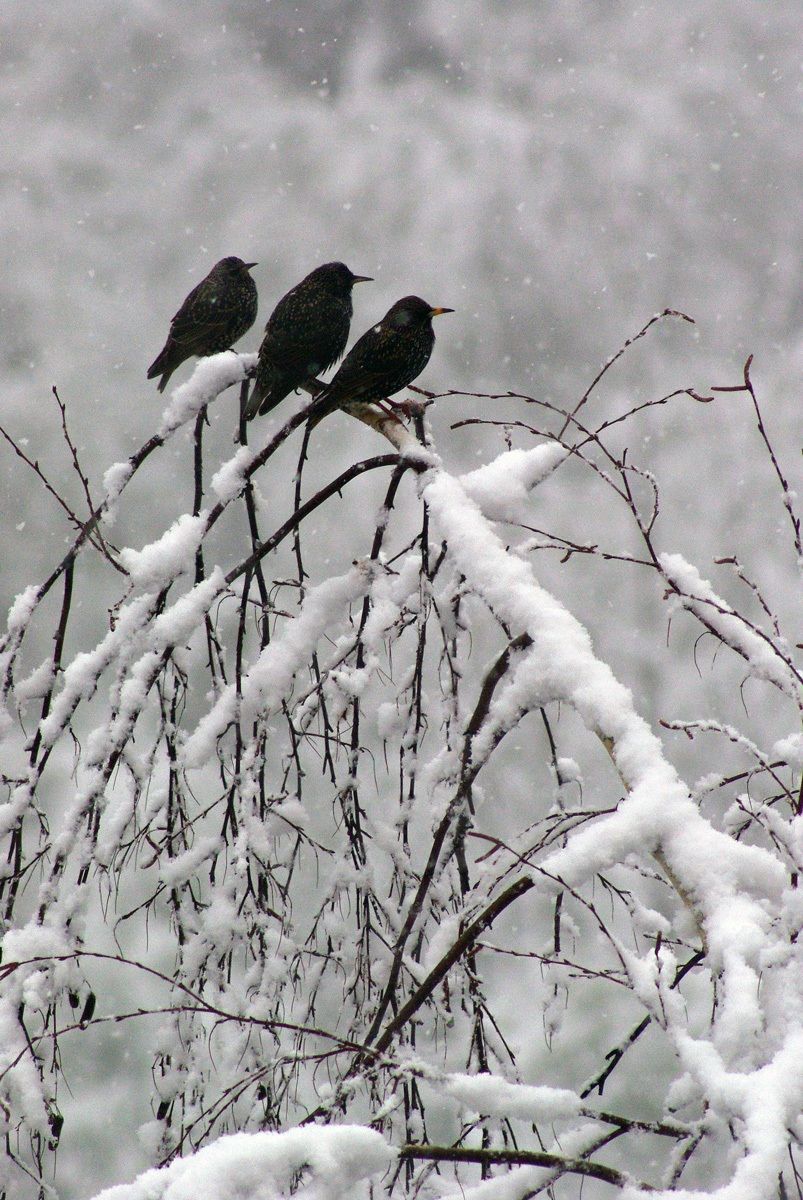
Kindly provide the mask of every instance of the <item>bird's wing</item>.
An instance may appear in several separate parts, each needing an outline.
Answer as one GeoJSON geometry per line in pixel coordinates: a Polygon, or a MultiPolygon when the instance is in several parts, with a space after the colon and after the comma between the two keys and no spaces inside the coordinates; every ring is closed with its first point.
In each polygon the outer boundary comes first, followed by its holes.
{"type": "Polygon", "coordinates": [[[310,347],[306,340],[299,338],[299,329],[293,328],[271,327],[269,323],[260,350],[260,355],[267,355],[272,365],[282,374],[293,374],[306,369],[310,360],[310,347]]]}
{"type": "Polygon", "coordinates": [[[220,303],[220,291],[208,289],[208,281],[204,280],[191,291],[171,322],[170,336],[177,344],[189,347],[194,345],[199,341],[206,342],[210,333],[219,327],[225,326],[229,321],[230,313],[226,305],[220,303]]]}
{"type": "Polygon", "coordinates": [[[326,392],[327,397],[335,404],[358,401],[365,396],[376,396],[378,388],[380,393],[406,361],[406,348],[399,340],[391,336],[380,326],[375,326],[362,335],[345,359],[326,392]]]}
{"type": "Polygon", "coordinates": [[[349,312],[345,307],[339,312],[340,305],[333,310],[328,304],[325,311],[321,311],[320,305],[303,293],[291,291],[279,303],[268,321],[260,353],[264,352],[279,371],[286,375],[306,374],[311,366],[317,371],[326,369],[339,354],[333,354],[331,347],[331,328],[334,317],[340,316],[342,327],[342,344],[347,340],[350,319],[349,312]]]}

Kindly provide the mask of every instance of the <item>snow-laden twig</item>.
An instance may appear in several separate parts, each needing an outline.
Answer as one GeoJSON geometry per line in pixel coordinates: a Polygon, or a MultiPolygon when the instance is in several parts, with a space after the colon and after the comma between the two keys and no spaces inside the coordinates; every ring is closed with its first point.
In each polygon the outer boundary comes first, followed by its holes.
{"type": "Polygon", "coordinates": [[[779,642],[777,638],[750,622],[717,594],[707,580],[703,579],[698,570],[680,555],[665,553],[658,557],[663,574],[673,591],[677,605],[694,613],[700,621],[746,661],[749,674],[768,681],[780,689],[803,709],[803,676],[793,662],[790,649],[779,642]]]}
{"type": "MultiPolygon", "coordinates": [[[[530,560],[536,542],[618,564],[635,558],[600,552],[593,509],[587,539],[564,539],[533,519],[532,493],[570,459],[627,508],[646,549],[634,587],[654,570],[702,623],[741,655],[776,708],[796,698],[799,673],[766,589],[748,589],[759,622],[722,600],[691,566],[659,551],[659,475],[606,445],[607,432],[692,389],[641,402],[594,428],[570,414],[575,445],[540,436],[457,478],[435,448],[420,405],[409,426],[388,410],[363,406],[331,420],[361,419],[389,443],[388,452],[346,466],[307,496],[312,470],[298,476],[274,522],[257,504],[259,486],[278,494],[271,460],[316,404],[297,405],[261,446],[259,425],[234,417],[240,444],[216,463],[203,429],[206,405],[252,369],[254,357],[208,359],[172,397],[158,432],[137,455],[105,473],[106,501],[90,520],[112,517],[133,475],[165,438],[194,421],[192,490],[186,509],[150,541],[116,551],[110,610],[86,620],[93,598],[74,562],[90,534],[82,530],[60,567],[66,585],[52,652],[19,669],[21,639],[45,620],[42,588],[31,588],[14,603],[0,664],[7,687],[1,825],[8,844],[0,885],[8,933],[0,982],[4,1039],[0,1125],[8,1136],[31,1135],[31,1155],[0,1168],[43,1176],[49,1141],[59,1141],[62,1046],[110,1026],[153,1028],[152,1112],[136,1116],[153,1162],[177,1163],[130,1186],[168,1197],[183,1186],[249,1189],[256,1141],[226,1142],[226,1132],[304,1125],[296,1140],[259,1143],[262,1182],[327,1196],[368,1188],[420,1195],[434,1163],[451,1163],[459,1190],[477,1200],[549,1193],[572,1175],[588,1175],[631,1194],[674,1194],[699,1162],[728,1199],[751,1200],[783,1172],[799,1110],[801,793],[799,736],[786,711],[770,738],[712,714],[666,727],[719,732],[750,769],[705,762],[694,797],[568,604],[543,587],[530,560]],[[338,540],[325,571],[313,552],[314,529],[339,491],[389,467],[380,497],[338,540]],[[365,1168],[368,1144],[322,1136],[341,1121],[374,1122],[386,1135],[378,1171],[342,1170],[350,1146],[365,1168]],[[614,1074],[628,1097],[643,1095],[650,1031],[652,1107],[591,1104],[614,1074]],[[553,1087],[540,1076],[541,1034],[566,1053],[553,1087]],[[136,1001],[95,981],[137,969],[136,1001]],[[119,957],[94,948],[98,920],[112,919],[119,957]],[[228,1180],[212,1158],[176,1158],[216,1139],[228,1180]],[[170,961],[152,965],[146,931],[170,961]],[[318,1164],[322,1147],[336,1159],[329,1176],[318,1164]]],[[[300,462],[318,450],[308,427],[300,462]]],[[[528,398],[556,418],[555,404],[528,398]]]]}
{"type": "Polygon", "coordinates": [[[373,1194],[372,1181],[389,1169],[396,1155],[380,1134],[360,1126],[341,1126],[324,1129],[291,1130],[284,1133],[235,1133],[163,1168],[146,1172],[131,1183],[114,1186],[97,1194],[94,1200],[176,1200],[191,1195],[198,1200],[238,1200],[245,1196],[278,1197],[291,1194],[303,1200],[367,1200],[373,1194]]]}

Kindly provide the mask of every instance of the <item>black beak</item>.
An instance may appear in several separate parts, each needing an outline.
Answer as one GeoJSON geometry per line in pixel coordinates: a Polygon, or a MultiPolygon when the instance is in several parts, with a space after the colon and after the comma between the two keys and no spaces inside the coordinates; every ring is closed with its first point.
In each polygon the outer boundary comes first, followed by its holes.
{"type": "Polygon", "coordinates": [[[250,263],[245,263],[243,264],[245,269],[248,270],[252,269],[254,267],[259,264],[256,262],[252,262],[250,263]]]}
{"type": "Polygon", "coordinates": [[[353,284],[361,282],[373,281],[373,277],[364,276],[352,274],[352,280],[353,284]]]}

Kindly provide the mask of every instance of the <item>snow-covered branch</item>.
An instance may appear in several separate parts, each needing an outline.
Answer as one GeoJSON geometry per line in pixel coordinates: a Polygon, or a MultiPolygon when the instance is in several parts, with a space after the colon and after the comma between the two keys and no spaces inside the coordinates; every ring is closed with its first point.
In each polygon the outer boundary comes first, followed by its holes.
{"type": "Polygon", "coordinates": [[[0,1121],[10,1149],[3,1182],[19,1197],[69,1131],[69,1055],[111,1026],[147,1028],[152,1077],[131,1083],[140,1141],[156,1169],[103,1197],[206,1195],[419,1193],[439,1163],[438,1193],[486,1200],[566,1190],[579,1178],[622,1195],[768,1197],[793,1167],[803,1105],[800,932],[800,664],[767,585],[753,584],[739,564],[736,599],[673,546],[661,546],[661,480],[613,441],[630,420],[682,397],[710,401],[687,387],[591,426],[592,387],[570,412],[539,402],[554,423],[549,437],[518,421],[515,436],[473,471],[457,475],[427,422],[432,396],[403,414],[367,407],[350,413],[390,443],[385,453],[310,474],[315,439],[306,434],[293,487],[282,488],[271,472],[282,447],[306,421],[309,405],[299,404],[262,445],[240,421],[234,451],[204,437],[206,408],[253,369],[253,357],[224,354],[204,361],[172,397],[156,432],[134,456],[104,472],[105,493],[45,583],[26,587],[12,605],[0,649],[4,690],[0,898],[5,935],[0,980],[0,1121]],[[591,608],[560,571],[580,555],[609,571],[636,571],[641,603],[697,623],[762,691],[761,723],[716,694],[704,712],[654,713],[594,647],[622,617],[603,608],[593,630],[575,614],[591,608]],[[194,487],[162,530],[125,548],[107,542],[116,513],[137,517],[130,481],[180,431],[187,432],[194,487]],[[535,505],[569,470],[587,472],[604,499],[587,510],[583,538],[536,523],[535,505]],[[636,546],[600,550],[604,500],[630,519],[636,546]],[[58,579],[64,588],[58,613],[44,602],[58,579]],[[674,750],[684,732],[693,773],[674,750]],[[130,1002],[132,965],[139,965],[136,1005],[130,1002]],[[95,576],[82,567],[95,538],[95,576]]]}

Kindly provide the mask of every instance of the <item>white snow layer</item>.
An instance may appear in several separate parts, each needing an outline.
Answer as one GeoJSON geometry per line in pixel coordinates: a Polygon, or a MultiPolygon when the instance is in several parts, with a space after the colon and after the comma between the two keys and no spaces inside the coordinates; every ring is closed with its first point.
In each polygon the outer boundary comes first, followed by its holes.
{"type": "Polygon", "coordinates": [[[226,503],[235,498],[242,490],[245,484],[245,473],[250,465],[254,458],[254,453],[249,447],[241,446],[232,458],[223,464],[213,476],[211,480],[211,487],[222,503],[226,503]]]}
{"type": "Polygon", "coordinates": [[[183,760],[186,767],[199,767],[214,754],[216,742],[236,717],[239,707],[253,718],[266,715],[278,707],[291,690],[297,672],[306,666],[311,651],[323,634],[341,626],[351,603],[365,594],[370,586],[373,571],[370,563],[359,563],[345,575],[325,581],[309,591],[297,616],[288,622],[264,649],[251,669],[243,676],[239,704],[234,684],[225,688],[213,707],[199,723],[184,745],[183,760]]]}
{"type": "Polygon", "coordinates": [[[103,476],[103,485],[105,493],[106,502],[111,505],[122,492],[132,476],[133,468],[130,460],[125,460],[112,464],[105,472],[103,476]]]}
{"type": "Polygon", "coordinates": [[[703,579],[696,568],[679,554],[659,554],[659,561],[666,575],[682,594],[677,601],[681,606],[697,614],[703,622],[715,628],[724,642],[743,654],[748,663],[751,674],[775,684],[793,699],[800,699],[800,680],[793,670],[787,666],[769,640],[747,624],[733,610],[730,605],[715,592],[708,581],[703,579]]]}
{"type": "Polygon", "coordinates": [[[291,1194],[299,1200],[355,1200],[372,1195],[369,1180],[390,1168],[396,1155],[379,1133],[360,1126],[311,1127],[279,1133],[239,1133],[224,1137],[189,1156],[176,1160],[167,1167],[146,1171],[130,1184],[117,1185],[100,1192],[95,1200],[278,1200],[291,1194]]]}
{"type": "Polygon", "coordinates": [[[229,387],[244,380],[248,371],[256,365],[258,356],[254,354],[238,354],[232,351],[226,351],[199,360],[189,380],[172,391],[170,401],[162,416],[162,420],[157,435],[166,439],[177,429],[195,417],[201,409],[229,387]]]}
{"type": "Polygon", "coordinates": [[[495,460],[459,477],[466,493],[477,505],[488,520],[514,523],[531,521],[532,515],[529,494],[536,486],[549,476],[568,455],[568,451],[557,442],[548,442],[531,449],[514,449],[499,455],[495,460]]]}
{"type": "Polygon", "coordinates": [[[720,977],[719,1004],[710,1041],[689,1036],[683,998],[671,988],[675,959],[666,953],[652,980],[641,979],[644,1001],[660,997],[667,1029],[688,1072],[718,1117],[744,1123],[747,1152],[726,1188],[716,1193],[720,1200],[750,1200],[769,1193],[784,1165],[790,1125],[798,1118],[803,1097],[803,1046],[794,1002],[778,1009],[778,1026],[768,1046],[760,999],[763,958],[773,926],[781,918],[787,881],[783,865],[766,850],[741,843],[714,829],[701,815],[683,782],[664,756],[660,742],[634,708],[631,694],[595,656],[589,635],[579,622],[536,582],[529,564],[509,554],[459,480],[431,470],[421,483],[434,525],[469,589],[482,598],[514,635],[527,631],[533,643],[513,669],[511,681],[493,703],[477,744],[496,727],[509,728],[519,713],[550,701],[568,702],[608,748],[627,792],[615,813],[581,829],[540,864],[545,875],[574,887],[630,855],[657,855],[684,904],[692,910],[706,944],[710,968],[720,977]]]}
{"type": "Polygon", "coordinates": [[[196,552],[206,531],[207,512],[203,509],[198,515],[182,514],[160,538],[137,551],[131,548],[123,548],[119,554],[119,560],[131,576],[134,583],[142,587],[158,589],[167,585],[177,576],[193,567],[196,552]]]}
{"type": "Polygon", "coordinates": [[[467,1075],[463,1074],[452,1074],[445,1077],[443,1089],[447,1095],[457,1100],[463,1105],[484,1116],[521,1119],[538,1122],[547,1122],[576,1116],[582,1111],[582,1102],[576,1093],[568,1089],[516,1084],[492,1074],[467,1075]]]}
{"type": "Polygon", "coordinates": [[[786,881],[782,865],[766,851],[738,843],[713,829],[700,815],[686,787],[664,755],[660,742],[634,708],[631,693],[594,654],[589,633],[563,605],[538,585],[529,564],[510,555],[458,481],[439,471],[425,476],[423,491],[440,536],[447,540],[452,558],[469,585],[514,632],[527,631],[533,642],[506,689],[491,708],[488,725],[510,719],[510,713],[556,700],[571,704],[589,728],[612,745],[613,759],[629,794],[615,813],[574,834],[568,845],[549,856],[542,865],[546,871],[574,885],[633,853],[661,849],[711,922],[708,932],[716,967],[729,947],[753,957],[762,943],[770,916],[758,899],[732,922],[730,906],[738,890],[779,900],[786,881]],[[712,878],[711,862],[718,862],[717,878],[712,878]]]}

